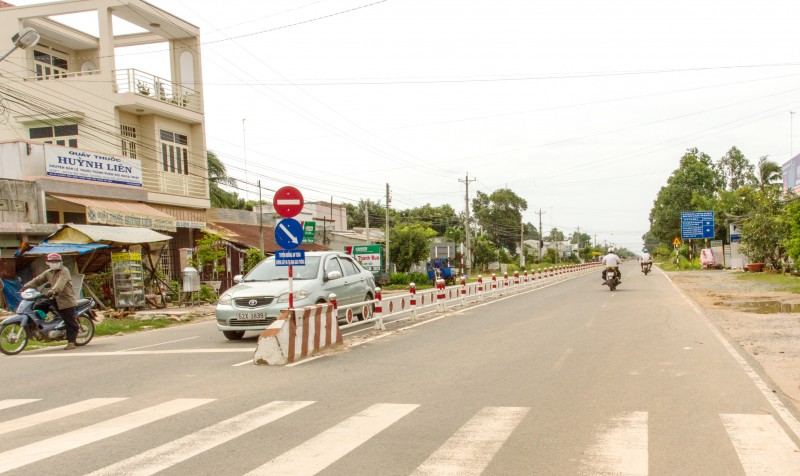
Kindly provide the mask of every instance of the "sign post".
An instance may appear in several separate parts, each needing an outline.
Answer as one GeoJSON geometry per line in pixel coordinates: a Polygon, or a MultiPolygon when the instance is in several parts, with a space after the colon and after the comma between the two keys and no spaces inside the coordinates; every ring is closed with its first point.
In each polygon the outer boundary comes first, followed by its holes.
{"type": "Polygon", "coordinates": [[[690,265],[693,258],[691,239],[714,239],[714,211],[694,211],[692,212],[681,212],[681,238],[690,240],[690,265]]]}
{"type": "Polygon", "coordinates": [[[277,225],[275,231],[275,239],[277,244],[283,248],[283,253],[276,252],[275,259],[276,266],[288,266],[289,302],[289,310],[294,309],[293,292],[293,264],[304,265],[304,254],[303,250],[293,251],[303,240],[304,236],[303,226],[298,221],[292,219],[302,211],[304,200],[301,192],[294,187],[284,186],[276,192],[273,201],[273,207],[280,216],[285,217],[277,225]]]}

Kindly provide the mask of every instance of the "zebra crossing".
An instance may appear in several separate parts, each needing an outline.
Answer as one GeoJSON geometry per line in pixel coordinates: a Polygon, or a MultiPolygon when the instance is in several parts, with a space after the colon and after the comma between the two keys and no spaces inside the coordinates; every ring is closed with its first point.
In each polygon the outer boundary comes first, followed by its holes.
{"type": "MultiPolygon", "coordinates": [[[[332,425],[327,429],[249,471],[246,475],[313,475],[321,472],[419,409],[421,404],[376,403],[332,425]]],[[[106,466],[88,474],[92,476],[119,475],[151,475],[166,470],[260,428],[315,405],[316,401],[273,401],[119,461],[108,461],[106,466]]],[[[410,475],[481,475],[531,411],[529,407],[484,407],[471,417],[413,470],[410,475]]],[[[219,400],[208,398],[177,398],[97,422],[87,423],[84,427],[0,452],[0,473],[16,470],[60,454],[114,437],[158,421],[173,419],[178,428],[187,412],[214,404],[219,400]]],[[[800,450],[774,417],[767,414],[720,414],[719,419],[737,455],[744,474],[800,475],[800,450]]],[[[588,475],[621,474],[635,476],[649,474],[649,445],[648,412],[636,411],[609,416],[605,425],[596,428],[592,444],[583,451],[577,474],[588,475]]],[[[7,409],[20,409],[35,402],[47,403],[41,399],[0,399],[0,442],[8,448],[16,432],[73,416],[89,416],[92,411],[117,404],[130,399],[119,398],[94,398],[75,402],[19,417],[9,419],[7,409]]],[[[519,474],[527,473],[522,467],[519,474]]]]}

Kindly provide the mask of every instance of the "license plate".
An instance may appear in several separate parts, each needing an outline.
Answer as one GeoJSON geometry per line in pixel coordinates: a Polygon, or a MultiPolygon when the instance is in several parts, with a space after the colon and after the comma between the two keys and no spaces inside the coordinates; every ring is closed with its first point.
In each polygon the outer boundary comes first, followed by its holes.
{"type": "Polygon", "coordinates": [[[238,319],[247,320],[249,320],[264,319],[266,316],[264,312],[249,312],[247,313],[238,313],[237,316],[238,319]]]}

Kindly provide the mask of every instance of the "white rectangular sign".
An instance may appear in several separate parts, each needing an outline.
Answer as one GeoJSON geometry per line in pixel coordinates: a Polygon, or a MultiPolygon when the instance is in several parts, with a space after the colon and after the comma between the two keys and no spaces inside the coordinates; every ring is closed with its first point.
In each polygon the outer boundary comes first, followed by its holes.
{"type": "Polygon", "coordinates": [[[142,187],[142,172],[141,161],[134,159],[101,154],[61,146],[45,145],[45,161],[46,175],[100,182],[135,186],[142,187]]]}

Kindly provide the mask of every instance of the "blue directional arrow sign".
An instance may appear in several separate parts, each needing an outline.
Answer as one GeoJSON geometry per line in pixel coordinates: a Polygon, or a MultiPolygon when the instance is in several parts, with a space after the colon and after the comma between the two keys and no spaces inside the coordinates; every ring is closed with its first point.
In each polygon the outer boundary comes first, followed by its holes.
{"type": "Polygon", "coordinates": [[[278,222],[275,231],[275,240],[280,247],[287,250],[293,249],[300,245],[303,239],[303,228],[300,222],[291,218],[286,218],[278,222]]]}
{"type": "Polygon", "coordinates": [[[714,238],[714,211],[700,211],[698,212],[681,212],[681,239],[695,239],[714,238]]]}

